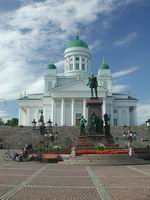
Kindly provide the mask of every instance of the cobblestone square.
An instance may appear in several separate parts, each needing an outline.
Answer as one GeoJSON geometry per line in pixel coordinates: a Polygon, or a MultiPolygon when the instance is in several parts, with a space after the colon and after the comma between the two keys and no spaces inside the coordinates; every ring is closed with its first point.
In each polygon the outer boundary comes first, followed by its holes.
{"type": "Polygon", "coordinates": [[[8,162],[1,160],[0,165],[0,200],[21,200],[19,199],[27,200],[93,200],[130,200],[128,199],[137,200],[150,200],[150,165],[134,165],[112,166],[85,166],[71,165],[68,163],[63,162],[55,164],[50,163],[30,162],[8,162]]]}

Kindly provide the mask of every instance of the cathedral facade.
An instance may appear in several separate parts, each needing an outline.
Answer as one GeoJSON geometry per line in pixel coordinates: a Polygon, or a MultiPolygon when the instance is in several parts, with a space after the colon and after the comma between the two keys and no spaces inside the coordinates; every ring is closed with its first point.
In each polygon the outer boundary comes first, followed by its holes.
{"type": "MultiPolygon", "coordinates": [[[[34,118],[37,122],[41,111],[43,111],[44,119],[46,123],[50,118],[54,125],[56,122],[58,126],[75,126],[79,125],[80,117],[84,116],[86,120],[88,118],[87,114],[88,114],[86,103],[87,100],[91,97],[91,93],[90,89],[87,85],[92,70],[90,64],[91,56],[90,51],[87,44],[79,38],[78,34],[73,40],[69,41],[65,48],[64,55],[64,74],[59,75],[57,72],[57,67],[53,64],[48,65],[44,76],[45,86],[43,93],[37,94],[29,94],[25,96],[18,99],[19,107],[19,125],[27,126],[31,126],[34,118]]],[[[107,113],[110,119],[111,126],[130,126],[137,125],[137,115],[136,111],[137,105],[137,99],[126,94],[112,93],[112,79],[111,70],[109,66],[103,62],[100,67],[96,76],[98,84],[97,93],[98,91],[98,96],[102,101],[102,118],[105,113],[107,113]]]]}

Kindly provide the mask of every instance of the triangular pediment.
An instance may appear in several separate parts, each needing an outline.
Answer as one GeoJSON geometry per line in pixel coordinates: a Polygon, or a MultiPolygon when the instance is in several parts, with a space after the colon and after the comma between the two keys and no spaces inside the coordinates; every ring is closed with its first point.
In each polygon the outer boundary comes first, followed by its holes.
{"type": "MultiPolygon", "coordinates": [[[[79,80],[77,80],[72,82],[59,87],[57,87],[49,91],[49,95],[52,96],[54,96],[59,97],[57,96],[72,97],[70,96],[79,97],[83,96],[86,97],[90,97],[91,95],[91,90],[88,85],[87,87],[87,82],[85,81],[79,80]]],[[[97,89],[99,94],[102,94],[103,97],[104,95],[105,97],[107,90],[101,87],[98,87],[97,89]]]]}
{"type": "Polygon", "coordinates": [[[68,84],[66,84],[57,88],[53,89],[53,91],[69,92],[70,90],[70,92],[77,91],[88,91],[89,89],[89,88],[86,84],[86,82],[82,81],[77,81],[79,80],[75,81],[74,81],[68,84]]]}

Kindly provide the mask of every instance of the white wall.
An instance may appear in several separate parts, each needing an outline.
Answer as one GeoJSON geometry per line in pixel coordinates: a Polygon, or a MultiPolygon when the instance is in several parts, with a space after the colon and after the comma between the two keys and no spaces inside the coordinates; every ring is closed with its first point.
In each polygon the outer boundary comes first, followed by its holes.
{"type": "Polygon", "coordinates": [[[65,101],[65,125],[67,126],[71,126],[71,100],[67,101],[65,101]]]}
{"type": "Polygon", "coordinates": [[[58,101],[54,102],[56,103],[55,118],[55,124],[56,122],[59,127],[61,124],[61,101],[56,100],[58,101]]]}

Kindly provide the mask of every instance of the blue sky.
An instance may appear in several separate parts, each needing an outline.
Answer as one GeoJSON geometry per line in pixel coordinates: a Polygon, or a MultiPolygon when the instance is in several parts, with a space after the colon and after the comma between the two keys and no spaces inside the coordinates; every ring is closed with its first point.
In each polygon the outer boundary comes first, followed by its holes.
{"type": "Polygon", "coordinates": [[[92,70],[96,75],[103,57],[112,70],[113,80],[113,88],[114,92],[126,93],[135,96],[139,99],[138,110],[138,118],[139,124],[143,123],[150,115],[150,96],[149,87],[150,61],[149,57],[150,51],[150,27],[149,23],[150,15],[150,1],[148,0],[84,0],[0,0],[0,82],[1,86],[0,95],[0,99],[6,100],[6,106],[3,100],[0,103],[0,118],[7,119],[13,117],[18,117],[18,107],[16,99],[25,91],[29,93],[39,92],[43,91],[43,76],[45,68],[49,62],[55,62],[58,68],[59,72],[63,72],[63,54],[64,48],[67,42],[74,37],[76,30],[80,30],[80,38],[87,42],[90,48],[92,56],[92,60],[91,64],[92,70]]]}

